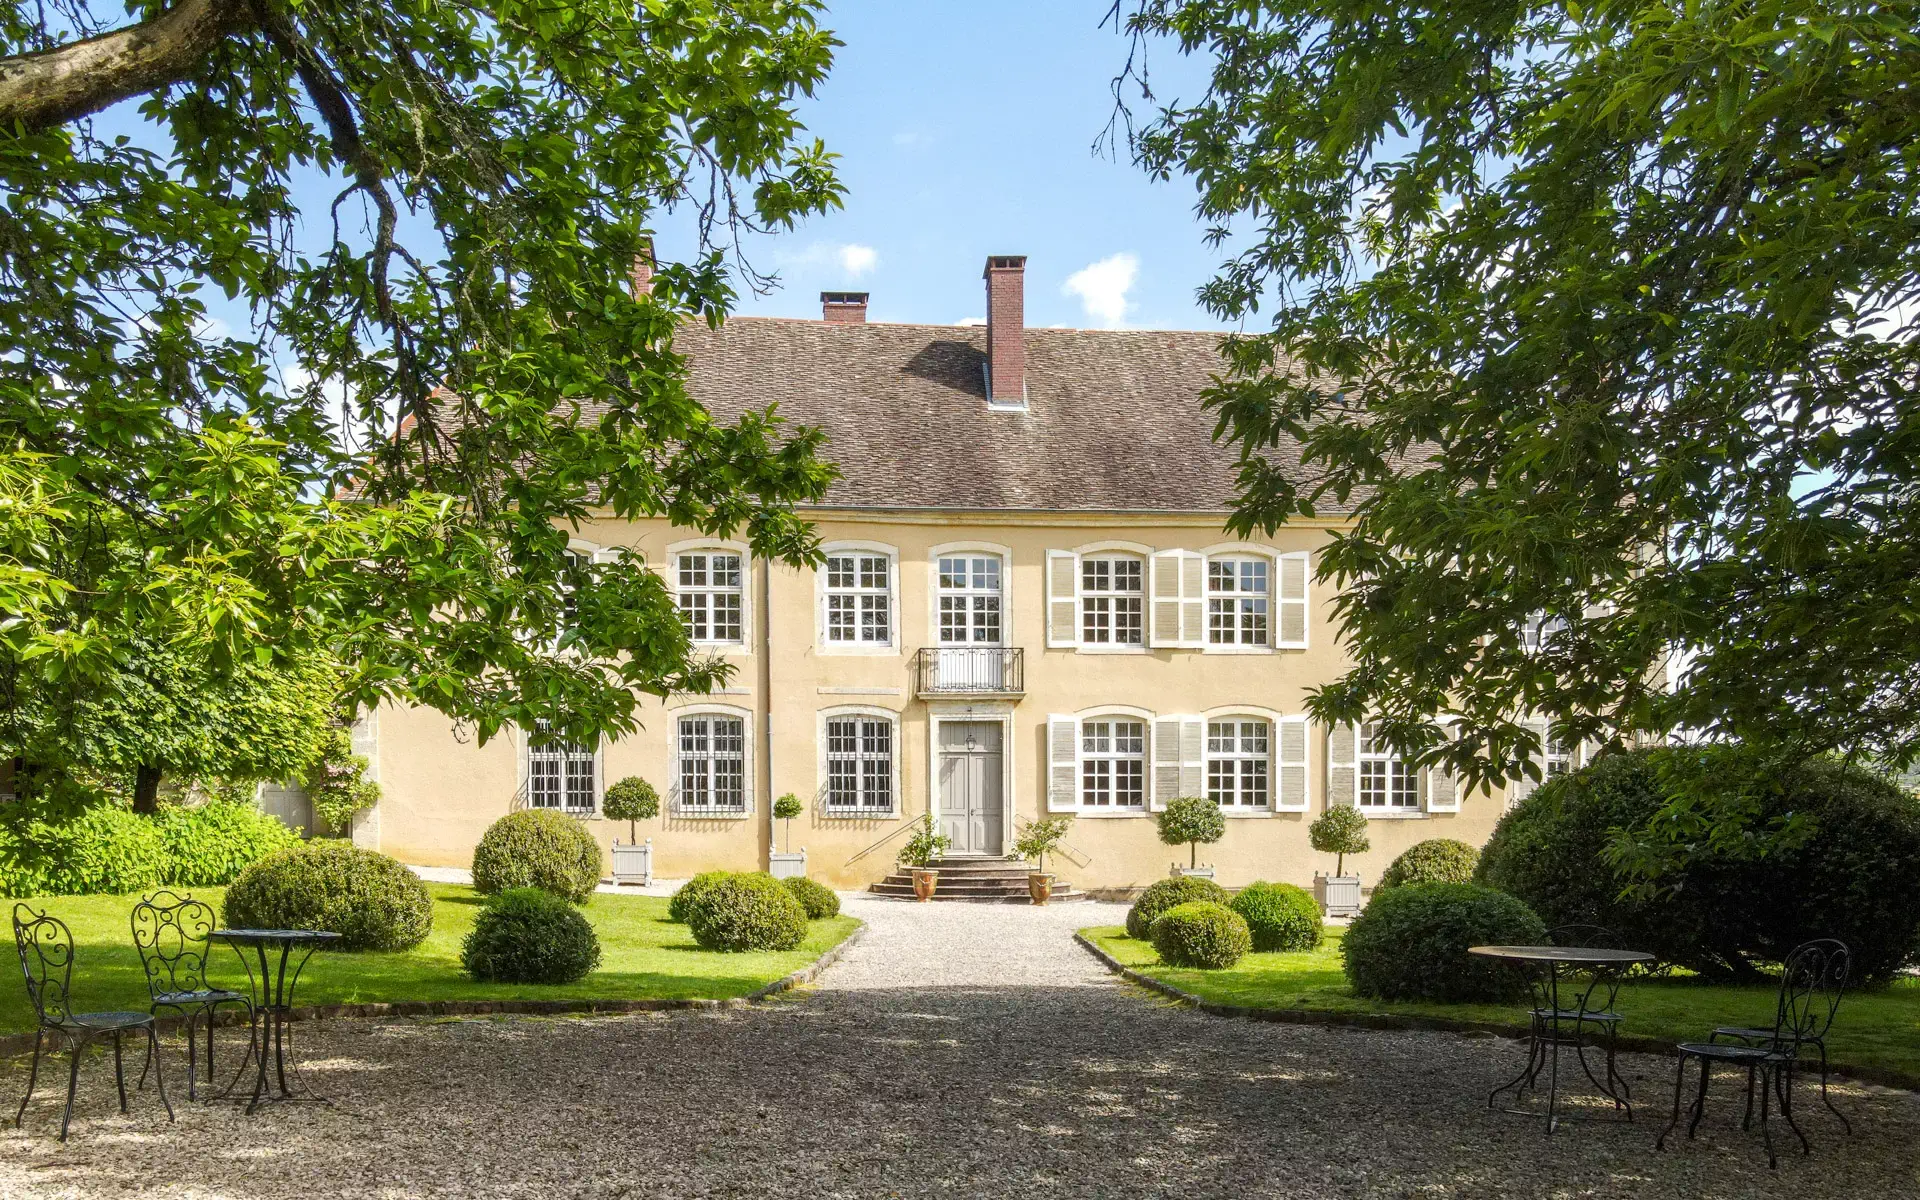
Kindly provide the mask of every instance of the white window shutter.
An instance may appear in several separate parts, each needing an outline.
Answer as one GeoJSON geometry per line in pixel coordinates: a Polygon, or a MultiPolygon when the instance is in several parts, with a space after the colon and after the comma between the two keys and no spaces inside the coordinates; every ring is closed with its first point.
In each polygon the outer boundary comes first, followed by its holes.
{"type": "Polygon", "coordinates": [[[1152,751],[1152,787],[1149,801],[1152,811],[1164,810],[1168,801],[1181,795],[1181,766],[1180,749],[1181,717],[1160,717],[1153,720],[1152,751]]]}
{"type": "Polygon", "coordinates": [[[1328,807],[1353,806],[1357,804],[1358,786],[1357,729],[1352,723],[1341,723],[1332,727],[1328,734],[1328,760],[1329,766],[1328,807]]]}
{"type": "Polygon", "coordinates": [[[1197,797],[1206,795],[1205,762],[1205,720],[1198,717],[1181,717],[1180,748],[1181,764],[1180,795],[1197,797]]]}
{"type": "Polygon", "coordinates": [[[1181,645],[1181,550],[1154,552],[1150,561],[1150,645],[1154,647],[1176,647],[1181,645]]]}
{"type": "Polygon", "coordinates": [[[1537,740],[1535,748],[1529,752],[1529,760],[1540,774],[1540,779],[1519,776],[1510,780],[1507,787],[1506,806],[1511,808],[1530,795],[1544,778],[1545,770],[1545,747],[1549,729],[1547,721],[1541,718],[1530,718],[1521,723],[1537,740]]]}
{"type": "Polygon", "coordinates": [[[591,562],[598,564],[608,564],[618,561],[619,555],[618,547],[602,547],[594,550],[591,555],[591,562]]]}
{"type": "Polygon", "coordinates": [[[666,792],[667,811],[671,813],[679,810],[682,803],[682,773],[680,761],[681,731],[680,726],[681,718],[674,718],[669,723],[668,785],[666,792]]]}
{"type": "Polygon", "coordinates": [[[1051,714],[1048,719],[1049,741],[1049,761],[1048,812],[1074,812],[1078,807],[1079,761],[1078,721],[1071,715],[1051,714]]]}
{"type": "Polygon", "coordinates": [[[755,786],[757,778],[756,762],[754,752],[756,730],[754,717],[750,715],[741,716],[743,735],[743,786],[744,814],[751,815],[755,810],[755,786]]]}
{"type": "Polygon", "coordinates": [[[1183,552],[1181,564],[1181,645],[1189,647],[1204,647],[1207,639],[1206,584],[1207,578],[1207,565],[1205,556],[1195,552],[1183,552]]]}
{"type": "Polygon", "coordinates": [[[1080,574],[1077,555],[1071,551],[1049,550],[1047,556],[1048,615],[1047,626],[1047,645],[1051,647],[1074,647],[1079,642],[1079,624],[1078,599],[1080,574]]]}
{"type": "MultiPolygon", "coordinates": [[[[1461,781],[1444,765],[1436,764],[1425,768],[1423,782],[1425,807],[1429,813],[1453,813],[1461,810],[1461,781]]],[[[1454,728],[1449,724],[1446,730],[1450,741],[1454,736],[1454,728]]]]}
{"type": "Polygon", "coordinates": [[[1274,732],[1274,766],[1275,788],[1274,807],[1276,811],[1306,811],[1309,806],[1308,722],[1306,717],[1287,717],[1277,721],[1274,732]]]}
{"type": "Polygon", "coordinates": [[[1305,551],[1278,555],[1276,575],[1277,645],[1282,648],[1308,648],[1308,622],[1309,556],[1305,551]]]}

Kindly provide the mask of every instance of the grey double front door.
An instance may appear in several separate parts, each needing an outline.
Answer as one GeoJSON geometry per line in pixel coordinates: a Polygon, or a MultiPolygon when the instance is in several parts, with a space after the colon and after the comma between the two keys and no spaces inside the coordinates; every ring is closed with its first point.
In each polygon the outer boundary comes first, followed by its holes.
{"type": "Polygon", "coordinates": [[[940,830],[951,840],[950,854],[1004,854],[1003,769],[1003,725],[996,721],[942,721],[938,726],[938,805],[940,830]]]}

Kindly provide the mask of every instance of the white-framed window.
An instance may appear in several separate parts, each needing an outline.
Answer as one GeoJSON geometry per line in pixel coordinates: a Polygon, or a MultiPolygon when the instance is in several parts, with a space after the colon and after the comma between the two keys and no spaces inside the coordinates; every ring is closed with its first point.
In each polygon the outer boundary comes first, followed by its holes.
{"type": "Polygon", "coordinates": [[[1080,558],[1081,642],[1087,645],[1138,646],[1144,644],[1145,561],[1137,556],[1102,554],[1080,558]]]}
{"type": "Polygon", "coordinates": [[[881,647],[892,645],[892,564],[889,555],[878,551],[829,550],[824,567],[824,621],[826,643],[838,646],[881,647]]]}
{"type": "Polygon", "coordinates": [[[896,812],[896,776],[897,726],[893,718],[872,713],[829,713],[824,720],[827,812],[837,816],[888,816],[896,812]]]}
{"type": "Polygon", "coordinates": [[[1135,718],[1102,716],[1080,721],[1081,779],[1079,803],[1083,810],[1099,812],[1144,811],[1146,804],[1147,721],[1135,718]]]}
{"type": "Polygon", "coordinates": [[[587,815],[597,811],[600,787],[599,757],[594,747],[584,743],[547,739],[547,723],[539,722],[528,740],[526,767],[526,796],[529,807],[555,810],[577,815],[587,815]]]}
{"type": "Polygon", "coordinates": [[[1265,647],[1270,645],[1271,563],[1266,558],[1249,556],[1218,556],[1207,559],[1208,643],[1214,646],[1250,646],[1265,647]]]}
{"type": "Polygon", "coordinates": [[[1363,722],[1358,726],[1357,749],[1357,806],[1363,810],[1379,812],[1412,812],[1420,809],[1418,772],[1407,764],[1381,734],[1378,722],[1363,722]]]}
{"type": "Polygon", "coordinates": [[[745,578],[744,557],[739,551],[719,549],[701,549],[681,552],[676,557],[676,589],[680,610],[690,636],[697,643],[740,644],[744,642],[745,578]]]}
{"type": "Polygon", "coordinates": [[[1548,778],[1570,774],[1577,768],[1577,746],[1549,735],[1543,739],[1543,753],[1544,775],[1548,778]]]}
{"type": "Polygon", "coordinates": [[[744,815],[750,807],[751,767],[745,717],[724,713],[701,712],[678,715],[675,724],[676,750],[676,806],[682,811],[721,815],[744,815]]]}
{"type": "Polygon", "coordinates": [[[1271,727],[1267,720],[1251,718],[1224,718],[1207,720],[1205,754],[1207,795],[1225,811],[1267,810],[1271,803],[1270,755],[1271,727]]]}
{"type": "Polygon", "coordinates": [[[1001,645],[1003,637],[1003,561],[999,555],[979,552],[941,554],[937,559],[937,601],[938,639],[941,645],[1001,645]]]}
{"type": "Polygon", "coordinates": [[[1566,631],[1568,623],[1564,618],[1537,611],[1523,623],[1521,631],[1522,648],[1526,653],[1535,654],[1550,645],[1556,636],[1566,631]]]}

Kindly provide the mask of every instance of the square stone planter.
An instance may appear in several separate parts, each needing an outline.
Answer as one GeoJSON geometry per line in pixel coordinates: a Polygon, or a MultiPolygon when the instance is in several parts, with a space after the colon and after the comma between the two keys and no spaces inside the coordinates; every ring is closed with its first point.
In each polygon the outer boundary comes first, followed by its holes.
{"type": "Polygon", "coordinates": [[[642,886],[650,884],[653,871],[653,847],[650,839],[638,844],[622,844],[616,839],[611,848],[612,871],[615,884],[636,884],[642,886]]]}
{"type": "Polygon", "coordinates": [[[1361,879],[1357,876],[1327,876],[1315,873],[1315,892],[1325,914],[1330,917],[1350,917],[1358,914],[1363,906],[1361,879]]]}
{"type": "Polygon", "coordinates": [[[1172,876],[1179,877],[1203,878],[1212,881],[1215,877],[1215,869],[1212,865],[1184,866],[1175,864],[1171,866],[1172,876]]]}
{"type": "Polygon", "coordinates": [[[776,879],[807,876],[807,854],[804,847],[798,852],[770,852],[769,873],[776,879]]]}

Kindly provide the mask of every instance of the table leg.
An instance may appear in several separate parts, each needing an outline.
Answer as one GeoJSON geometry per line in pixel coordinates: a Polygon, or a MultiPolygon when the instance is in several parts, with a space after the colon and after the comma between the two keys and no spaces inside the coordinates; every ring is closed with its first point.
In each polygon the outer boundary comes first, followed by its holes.
{"type": "Polygon", "coordinates": [[[1549,1073],[1549,1089],[1546,1133],[1550,1136],[1556,1130],[1558,1121],[1557,1102],[1558,1062],[1561,1042],[1560,1015],[1561,1010],[1558,992],[1558,963],[1548,962],[1549,992],[1549,1044],[1548,1051],[1552,1057],[1549,1073]]]}
{"type": "Polygon", "coordinates": [[[272,991],[272,981],[268,971],[265,946],[256,943],[255,949],[260,969],[262,999],[267,1000],[259,1030],[255,1086],[246,1112],[250,1115],[256,1111],[268,1089],[267,1062],[267,1039],[271,1037],[271,1025],[275,1018],[275,998],[272,991]]]}

